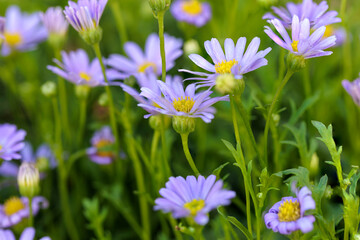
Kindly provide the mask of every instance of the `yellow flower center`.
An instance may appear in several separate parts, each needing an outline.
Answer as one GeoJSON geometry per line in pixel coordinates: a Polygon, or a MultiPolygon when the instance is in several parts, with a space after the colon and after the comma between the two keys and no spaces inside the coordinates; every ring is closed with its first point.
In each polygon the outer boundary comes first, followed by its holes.
{"type": "Polygon", "coordinates": [[[4,35],[5,42],[11,47],[14,47],[22,42],[22,36],[18,33],[13,33],[5,32],[4,35]]]}
{"type": "Polygon", "coordinates": [[[21,200],[20,198],[16,197],[10,197],[4,204],[4,208],[3,208],[6,215],[9,216],[25,208],[25,206],[21,200]]]}
{"type": "Polygon", "coordinates": [[[184,204],[184,207],[189,210],[191,215],[194,216],[196,216],[198,212],[202,210],[205,206],[205,201],[201,199],[200,200],[194,199],[193,200],[184,204]]]}
{"type": "Polygon", "coordinates": [[[106,150],[102,150],[101,148],[104,148],[111,145],[112,143],[112,142],[106,139],[103,139],[99,141],[95,144],[95,146],[98,150],[97,155],[101,156],[102,157],[112,157],[113,155],[114,154],[110,151],[106,150]]]}
{"type": "Polygon", "coordinates": [[[91,77],[91,76],[84,72],[80,72],[79,74],[80,78],[81,78],[87,81],[90,81],[91,77]]]}
{"type": "Polygon", "coordinates": [[[185,12],[191,15],[197,15],[202,12],[202,7],[201,3],[197,0],[191,0],[183,3],[182,7],[184,12],[185,12]]]}
{"type": "Polygon", "coordinates": [[[146,62],[144,63],[138,67],[138,72],[143,73],[148,69],[146,68],[153,67],[154,72],[156,72],[156,65],[152,62],[146,62]]]}
{"type": "Polygon", "coordinates": [[[233,60],[225,61],[224,59],[221,63],[217,63],[215,66],[216,73],[223,74],[227,73],[231,73],[231,69],[234,65],[238,64],[238,60],[237,62],[234,58],[233,60]]]}
{"type": "Polygon", "coordinates": [[[1,144],[0,146],[0,151],[1,151],[3,147],[2,146],[1,144]]]}
{"type": "Polygon", "coordinates": [[[279,221],[283,222],[287,222],[294,221],[300,218],[300,205],[298,201],[296,199],[294,202],[286,200],[280,205],[279,210],[278,217],[279,221]]]}
{"type": "Polygon", "coordinates": [[[298,45],[299,41],[293,41],[291,45],[293,50],[293,51],[298,52],[298,45]]]}
{"type": "Polygon", "coordinates": [[[185,98],[181,97],[180,97],[177,99],[173,100],[173,105],[176,111],[177,110],[179,112],[183,112],[188,113],[190,112],[195,102],[192,98],[186,96],[185,98]]]}
{"type": "Polygon", "coordinates": [[[332,26],[328,25],[327,27],[326,25],[326,29],[324,33],[323,38],[326,38],[331,36],[334,35],[334,28],[332,26]]]}

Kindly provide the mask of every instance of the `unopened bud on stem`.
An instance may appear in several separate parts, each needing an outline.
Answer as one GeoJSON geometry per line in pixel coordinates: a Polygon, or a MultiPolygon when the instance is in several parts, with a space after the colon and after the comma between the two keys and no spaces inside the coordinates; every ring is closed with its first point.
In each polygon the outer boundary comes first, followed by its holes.
{"type": "Polygon", "coordinates": [[[23,162],[20,167],[19,169],[18,178],[17,177],[19,189],[21,195],[29,198],[33,198],[35,196],[39,193],[40,189],[39,180],[40,182],[40,176],[39,172],[34,163],[27,162],[23,162]]]}

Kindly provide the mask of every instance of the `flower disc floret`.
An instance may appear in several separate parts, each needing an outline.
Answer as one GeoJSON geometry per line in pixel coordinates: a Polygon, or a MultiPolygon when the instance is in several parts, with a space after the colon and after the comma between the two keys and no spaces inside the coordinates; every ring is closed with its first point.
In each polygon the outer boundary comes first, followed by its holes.
{"type": "Polygon", "coordinates": [[[212,10],[210,4],[207,2],[201,2],[197,0],[177,0],[172,3],[170,10],[175,19],[181,22],[185,22],[189,24],[194,25],[197,27],[201,27],[204,25],[211,19],[212,15],[212,10]]]}
{"type": "Polygon", "coordinates": [[[20,198],[16,197],[12,197],[5,201],[3,208],[4,212],[7,216],[9,216],[16,213],[21,210],[25,208],[25,206],[23,202],[22,202],[20,198]]]}
{"type": "Polygon", "coordinates": [[[294,201],[293,202],[291,198],[290,200],[286,200],[283,202],[281,204],[279,208],[279,214],[278,212],[279,221],[283,222],[287,222],[294,221],[300,218],[300,206],[298,201],[296,200],[294,201]]]}

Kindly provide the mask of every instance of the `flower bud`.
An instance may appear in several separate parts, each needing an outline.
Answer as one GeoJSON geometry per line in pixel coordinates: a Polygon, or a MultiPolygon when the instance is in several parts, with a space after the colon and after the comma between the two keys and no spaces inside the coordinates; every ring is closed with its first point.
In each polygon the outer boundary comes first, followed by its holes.
{"type": "Polygon", "coordinates": [[[184,51],[185,55],[196,54],[198,54],[200,51],[200,47],[198,41],[194,39],[189,39],[191,40],[187,40],[184,44],[184,51]]]}
{"type": "Polygon", "coordinates": [[[272,119],[274,123],[275,126],[279,126],[278,125],[280,121],[280,115],[276,113],[273,113],[272,115],[272,119]]]}
{"type": "Polygon", "coordinates": [[[96,28],[83,31],[79,33],[83,40],[91,46],[96,44],[100,42],[102,38],[102,30],[100,26],[97,26],[96,28]]]}
{"type": "Polygon", "coordinates": [[[21,195],[26,197],[31,198],[35,196],[39,193],[40,189],[39,180],[40,182],[40,177],[39,172],[35,165],[35,164],[28,162],[23,162],[20,167],[19,170],[18,177],[17,177],[19,189],[21,195]]]}
{"type": "Polygon", "coordinates": [[[44,96],[49,97],[54,97],[56,94],[56,84],[54,82],[48,81],[44,83],[41,87],[41,91],[44,96]]]}
{"type": "Polygon", "coordinates": [[[310,163],[310,173],[314,176],[318,173],[319,167],[319,158],[317,154],[315,152],[312,156],[310,163]]]}
{"type": "Polygon", "coordinates": [[[227,73],[225,74],[221,74],[216,78],[216,82],[215,89],[222,94],[227,94],[231,93],[241,95],[243,92],[245,87],[245,83],[243,79],[244,78],[238,79],[236,79],[233,74],[227,73]]]}
{"type": "Polygon", "coordinates": [[[329,199],[332,197],[333,193],[333,188],[332,190],[331,186],[327,185],[325,191],[324,196],[329,199]]]}
{"type": "Polygon", "coordinates": [[[360,240],[360,234],[358,233],[354,235],[353,238],[355,240],[360,240]]]}
{"type": "Polygon", "coordinates": [[[149,118],[149,124],[152,129],[156,131],[159,130],[161,130],[162,124],[162,116],[160,115],[154,115],[149,118]]]}
{"type": "Polygon", "coordinates": [[[100,106],[104,107],[108,105],[108,100],[109,100],[108,96],[106,92],[103,93],[99,96],[98,103],[100,106]]]}
{"type": "Polygon", "coordinates": [[[190,117],[182,116],[174,116],[172,120],[172,124],[175,131],[180,134],[188,134],[194,131],[195,129],[195,119],[190,117]]]}
{"type": "Polygon", "coordinates": [[[303,56],[295,55],[296,54],[289,53],[287,57],[287,63],[288,69],[294,72],[300,71],[302,69],[306,67],[306,60],[303,56]]]}
{"type": "Polygon", "coordinates": [[[83,99],[87,98],[88,94],[90,90],[90,87],[86,85],[76,85],[75,87],[75,91],[76,95],[79,99],[83,99]]]}
{"type": "Polygon", "coordinates": [[[171,1],[172,0],[149,0],[149,4],[154,14],[156,15],[159,13],[157,12],[165,11],[170,7],[171,1]]]}

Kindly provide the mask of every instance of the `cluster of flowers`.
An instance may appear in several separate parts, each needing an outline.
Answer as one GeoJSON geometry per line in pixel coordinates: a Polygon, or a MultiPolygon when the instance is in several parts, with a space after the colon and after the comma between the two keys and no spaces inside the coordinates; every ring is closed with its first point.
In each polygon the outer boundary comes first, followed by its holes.
{"type": "MultiPolygon", "coordinates": [[[[145,117],[161,114],[184,118],[200,118],[208,124],[214,117],[215,109],[212,105],[219,101],[228,101],[228,95],[217,97],[210,97],[214,86],[223,94],[237,94],[233,90],[245,74],[267,65],[266,55],[270,52],[271,48],[259,51],[260,39],[256,36],[246,48],[247,39],[243,37],[239,38],[236,43],[231,39],[225,39],[223,50],[218,40],[214,38],[205,42],[204,47],[212,62],[197,54],[192,54],[188,57],[198,66],[208,72],[196,72],[184,69],[179,70],[198,76],[188,79],[198,81],[185,87],[180,76],[167,77],[165,82],[158,80],[162,72],[160,49],[160,40],[156,34],[151,34],[147,39],[144,52],[135,42],[128,42],[123,46],[128,57],[112,54],[105,62],[111,69],[105,70],[109,83],[104,79],[99,60],[90,61],[85,51],[81,49],[70,53],[62,52],[62,61],[55,59],[57,66],[48,66],[49,70],[77,85],[85,85],[91,87],[109,85],[117,85],[139,102],[139,106],[149,113],[145,117]],[[115,80],[127,78],[134,75],[140,88],[140,92],[134,88],[115,80]],[[197,91],[204,87],[205,91],[197,91]]],[[[99,21],[108,0],[79,0],[78,4],[70,1],[63,14],[61,8],[49,8],[45,14],[23,15],[16,6],[8,8],[5,18],[0,19],[0,34],[3,40],[1,53],[5,56],[14,51],[23,51],[33,48],[48,35],[51,40],[64,37],[68,26],[67,20],[86,41],[91,42],[98,40],[100,35],[99,21]]],[[[288,3],[287,8],[273,8],[275,15],[269,13],[264,16],[280,35],[276,34],[269,26],[264,27],[266,34],[277,44],[288,51],[293,58],[302,60],[329,55],[331,51],[324,51],[336,44],[336,37],[329,33],[329,25],[340,21],[335,11],[326,12],[328,7],[325,1],[319,4],[314,3],[310,0],[305,0],[299,4],[288,3]]],[[[171,177],[164,188],[159,191],[162,197],[157,199],[155,209],[173,213],[174,218],[192,217],[197,224],[203,225],[208,222],[208,212],[220,205],[227,205],[236,193],[232,191],[223,189],[223,182],[212,175],[206,178],[189,176],[185,179],[181,177],[171,177]]],[[[287,234],[297,230],[305,232],[311,231],[315,217],[305,215],[305,210],[315,209],[315,203],[311,196],[311,192],[306,186],[299,190],[293,189],[297,198],[286,197],[274,205],[265,216],[266,226],[276,232],[287,234]]],[[[208,3],[201,3],[196,0],[179,0],[172,3],[171,11],[176,19],[200,27],[211,19],[211,9],[208,3]]],[[[0,126],[0,159],[8,160],[22,158],[18,151],[24,148],[25,131],[15,129],[14,125],[5,124],[0,126]]],[[[116,155],[108,147],[115,143],[114,137],[109,127],[104,127],[91,139],[92,147],[87,151],[91,160],[100,164],[110,164],[116,155]]],[[[15,224],[28,216],[28,202],[24,199],[9,199],[0,209],[0,227],[5,228],[15,224]]],[[[182,40],[165,34],[166,72],[175,66],[175,60],[182,55],[182,40]]],[[[22,157],[23,161],[32,161],[48,159],[51,166],[56,166],[48,150],[44,151],[40,147],[35,158],[29,149],[22,157]]],[[[359,80],[352,85],[344,81],[344,86],[359,105],[359,80]]],[[[47,205],[46,200],[40,197],[32,205],[35,214],[41,206],[47,205]]],[[[7,167],[3,165],[1,170],[9,176],[17,171],[15,166],[7,167]]],[[[9,232],[0,232],[11,236],[9,232]]]]}

